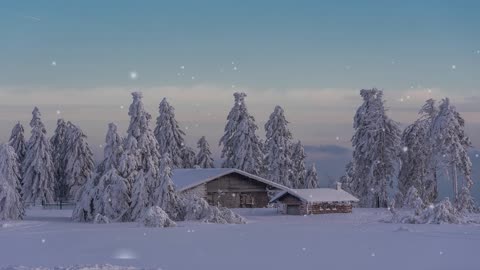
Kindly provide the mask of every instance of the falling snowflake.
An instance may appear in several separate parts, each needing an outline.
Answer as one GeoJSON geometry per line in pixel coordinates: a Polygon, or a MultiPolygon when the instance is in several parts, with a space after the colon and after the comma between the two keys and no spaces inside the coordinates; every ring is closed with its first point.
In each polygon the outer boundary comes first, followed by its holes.
{"type": "Polygon", "coordinates": [[[193,76],[190,78],[193,80],[195,80],[195,77],[193,76]]]}
{"type": "Polygon", "coordinates": [[[137,72],[133,71],[131,73],[130,71],[130,75],[129,73],[131,79],[134,80],[135,80],[139,77],[138,76],[137,72]]]}
{"type": "Polygon", "coordinates": [[[340,139],[340,137],[337,136],[336,139],[338,142],[340,139]]]}
{"type": "Polygon", "coordinates": [[[432,93],[432,90],[431,89],[427,89],[428,94],[429,93],[432,93]]]}
{"type": "Polygon", "coordinates": [[[44,243],[46,242],[46,239],[41,239],[41,242],[44,243]]]}
{"type": "Polygon", "coordinates": [[[185,66],[181,65],[183,66],[180,66],[180,69],[183,69],[181,70],[185,69],[185,66]]]}
{"type": "Polygon", "coordinates": [[[456,65],[452,65],[451,68],[453,70],[455,70],[457,68],[456,65]]]}
{"type": "Polygon", "coordinates": [[[374,257],[377,255],[374,253],[372,253],[371,256],[374,257]]]}
{"type": "Polygon", "coordinates": [[[405,97],[408,99],[410,99],[410,96],[405,97]]]}
{"type": "Polygon", "coordinates": [[[124,109],[124,106],[122,105],[121,104],[120,109],[124,109]]]}
{"type": "Polygon", "coordinates": [[[56,113],[58,115],[62,112],[59,110],[57,110],[56,113]]]}
{"type": "Polygon", "coordinates": [[[439,254],[442,255],[443,255],[443,251],[440,251],[439,254]]]}
{"type": "Polygon", "coordinates": [[[475,154],[475,157],[478,158],[480,157],[480,155],[479,154],[475,154]]]}
{"type": "Polygon", "coordinates": [[[102,148],[104,146],[101,144],[100,143],[99,148],[102,148]]]}
{"type": "Polygon", "coordinates": [[[235,65],[233,68],[234,71],[238,70],[238,69],[235,65]]]}
{"type": "Polygon", "coordinates": [[[56,66],[57,65],[56,61],[52,61],[51,64],[52,66],[56,66]]]}
{"type": "Polygon", "coordinates": [[[402,151],[403,149],[403,152],[407,152],[408,151],[408,147],[404,146],[406,147],[403,147],[402,151]]]}
{"type": "Polygon", "coordinates": [[[404,102],[404,98],[400,98],[400,102],[404,102]]]}
{"type": "Polygon", "coordinates": [[[302,248],[303,251],[306,251],[306,248],[302,248]]]}

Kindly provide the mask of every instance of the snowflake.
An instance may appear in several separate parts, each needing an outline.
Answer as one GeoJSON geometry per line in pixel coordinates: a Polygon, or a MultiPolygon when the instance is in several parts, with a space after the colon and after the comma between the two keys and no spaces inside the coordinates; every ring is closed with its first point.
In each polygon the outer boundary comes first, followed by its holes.
{"type": "Polygon", "coordinates": [[[306,248],[302,248],[303,251],[306,251],[306,248]]]}
{"type": "Polygon", "coordinates": [[[195,77],[193,76],[190,78],[193,80],[195,80],[195,77]]]}
{"type": "Polygon", "coordinates": [[[410,99],[410,96],[405,97],[408,99],[410,99]]]}
{"type": "Polygon", "coordinates": [[[442,255],[443,255],[443,251],[440,251],[439,254],[442,255]]]}
{"type": "Polygon", "coordinates": [[[124,109],[124,106],[122,105],[121,104],[120,109],[124,109]]]}
{"type": "Polygon", "coordinates": [[[429,93],[432,93],[432,90],[431,89],[427,89],[428,94],[429,93]]]}
{"type": "Polygon", "coordinates": [[[371,256],[374,257],[377,255],[374,253],[372,253],[371,256]]]}
{"type": "Polygon", "coordinates": [[[181,70],[185,69],[185,66],[181,65],[183,66],[180,66],[180,69],[183,69],[181,70]]]}
{"type": "Polygon", "coordinates": [[[238,69],[235,65],[233,68],[234,71],[238,70],[238,69]]]}
{"type": "Polygon", "coordinates": [[[400,102],[404,102],[404,98],[402,98],[404,97],[400,98],[400,102]]]}
{"type": "Polygon", "coordinates": [[[457,68],[456,65],[452,65],[451,68],[453,70],[455,70],[457,68]]]}
{"type": "Polygon", "coordinates": [[[480,155],[479,154],[475,154],[475,157],[478,158],[480,157],[480,155]]]}
{"type": "Polygon", "coordinates": [[[58,115],[62,112],[59,110],[57,110],[56,113],[58,115]]]}
{"type": "Polygon", "coordinates": [[[104,146],[101,144],[98,146],[101,148],[104,146]]]}
{"type": "Polygon", "coordinates": [[[402,151],[403,149],[403,152],[407,152],[408,151],[408,147],[404,146],[406,147],[403,147],[402,151]]]}
{"type": "Polygon", "coordinates": [[[51,64],[52,66],[56,66],[57,65],[56,61],[52,61],[51,64]]]}
{"type": "Polygon", "coordinates": [[[133,80],[136,80],[138,76],[137,72],[133,71],[131,71],[129,75],[131,76],[129,77],[133,80]]]}
{"type": "Polygon", "coordinates": [[[44,243],[46,242],[46,239],[41,239],[41,242],[44,243]]]}
{"type": "Polygon", "coordinates": [[[336,139],[338,142],[340,139],[340,137],[337,136],[336,139]]]}

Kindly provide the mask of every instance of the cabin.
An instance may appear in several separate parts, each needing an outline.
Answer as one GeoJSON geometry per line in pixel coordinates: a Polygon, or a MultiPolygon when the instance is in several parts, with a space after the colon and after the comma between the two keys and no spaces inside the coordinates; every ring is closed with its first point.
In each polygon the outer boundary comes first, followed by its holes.
{"type": "Polygon", "coordinates": [[[207,168],[209,169],[198,168],[194,169],[174,169],[172,173],[172,180],[176,187],[177,192],[187,195],[193,195],[204,198],[210,205],[231,208],[264,208],[268,206],[271,198],[281,191],[289,189],[284,186],[255,175],[250,174],[241,170],[226,168],[207,168]]]}
{"type": "Polygon", "coordinates": [[[277,203],[281,213],[289,215],[307,215],[316,214],[339,213],[352,213],[352,204],[358,202],[358,199],[347,192],[341,189],[341,185],[339,182],[335,189],[329,188],[307,189],[289,189],[279,193],[269,202],[273,203],[277,203]]]}

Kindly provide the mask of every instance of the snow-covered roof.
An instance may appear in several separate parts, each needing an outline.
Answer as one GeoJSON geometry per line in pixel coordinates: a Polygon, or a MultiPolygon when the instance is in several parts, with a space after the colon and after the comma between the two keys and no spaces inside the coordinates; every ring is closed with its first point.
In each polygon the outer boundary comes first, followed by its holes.
{"type": "Polygon", "coordinates": [[[210,168],[206,169],[202,168],[194,169],[174,169],[172,173],[172,180],[176,187],[177,191],[184,191],[226,175],[233,173],[237,173],[244,176],[282,190],[287,190],[288,188],[282,185],[273,182],[258,176],[245,172],[241,170],[229,168],[210,168]]]}
{"type": "Polygon", "coordinates": [[[308,202],[346,202],[344,201],[353,202],[358,202],[359,200],[355,197],[347,192],[341,189],[321,188],[315,189],[288,189],[276,195],[270,202],[274,202],[282,197],[287,194],[289,194],[303,201],[308,202]]]}

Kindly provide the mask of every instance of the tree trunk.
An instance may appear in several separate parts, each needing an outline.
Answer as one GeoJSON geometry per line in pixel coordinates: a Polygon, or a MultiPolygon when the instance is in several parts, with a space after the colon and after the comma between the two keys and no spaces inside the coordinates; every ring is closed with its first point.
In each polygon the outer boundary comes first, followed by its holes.
{"type": "Polygon", "coordinates": [[[458,193],[458,183],[457,170],[456,165],[453,165],[452,172],[453,189],[454,195],[454,201],[458,200],[457,199],[458,193]]]}

